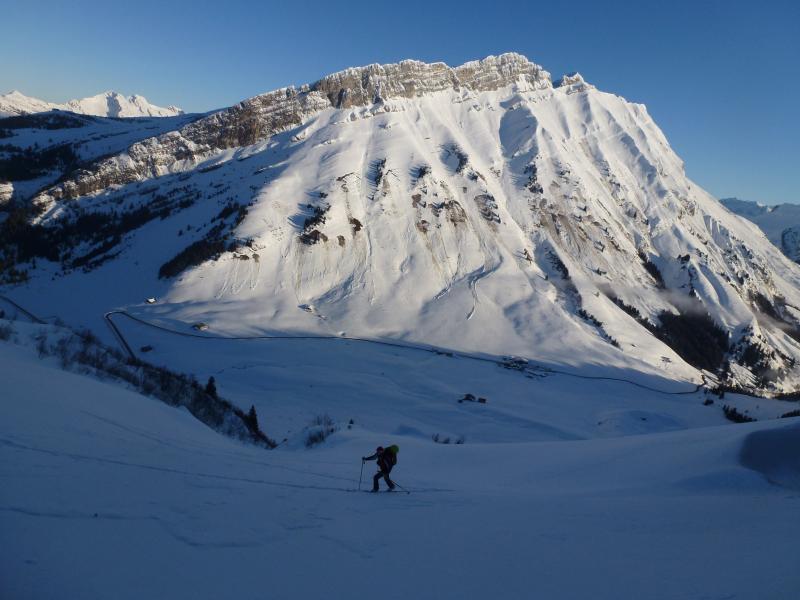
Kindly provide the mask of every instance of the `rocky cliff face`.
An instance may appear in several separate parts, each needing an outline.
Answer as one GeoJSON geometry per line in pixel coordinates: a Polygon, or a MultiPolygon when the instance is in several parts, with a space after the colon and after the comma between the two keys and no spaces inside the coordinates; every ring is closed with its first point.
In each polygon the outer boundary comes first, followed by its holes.
{"type": "Polygon", "coordinates": [[[410,60],[396,64],[382,65],[376,64],[347,70],[327,76],[310,86],[310,90],[322,93],[334,108],[346,108],[365,105],[396,97],[411,98],[447,89],[473,91],[490,91],[516,83],[525,82],[533,88],[543,89],[551,86],[550,74],[521,55],[510,53],[477,61],[472,61],[453,69],[443,63],[426,63],[410,60]]]}

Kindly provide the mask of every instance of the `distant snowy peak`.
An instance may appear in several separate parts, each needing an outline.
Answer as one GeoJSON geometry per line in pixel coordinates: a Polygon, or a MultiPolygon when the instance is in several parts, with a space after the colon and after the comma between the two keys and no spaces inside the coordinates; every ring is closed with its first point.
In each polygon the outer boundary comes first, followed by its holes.
{"type": "Polygon", "coordinates": [[[183,114],[184,110],[171,105],[165,108],[150,104],[145,97],[138,95],[127,97],[117,92],[109,91],[93,96],[77,100],[71,100],[63,104],[53,103],[27,96],[15,90],[6,94],[0,95],[0,117],[45,112],[53,110],[60,110],[95,116],[124,118],[129,117],[158,117],[175,116],[183,114]]]}
{"type": "Polygon", "coordinates": [[[720,201],[728,210],[753,222],[760,228],[771,242],[793,261],[800,263],[800,204],[783,204],[771,206],[767,206],[754,201],[743,200],[736,198],[725,198],[720,201]]]}
{"type": "Polygon", "coordinates": [[[111,117],[140,117],[149,116],[153,117],[174,116],[183,114],[183,110],[171,105],[165,108],[154,105],[148,102],[146,98],[140,95],[134,95],[127,97],[117,92],[110,91],[90,97],[79,100],[71,100],[64,105],[66,110],[82,114],[111,117]]]}
{"type": "Polygon", "coordinates": [[[723,198],[719,201],[732,212],[748,218],[761,216],[769,213],[776,207],[771,207],[760,203],[756,201],[743,200],[735,197],[723,198]]]}
{"type": "Polygon", "coordinates": [[[16,90],[12,90],[11,92],[0,95],[0,117],[34,113],[50,111],[56,109],[58,105],[27,96],[16,90]]]}

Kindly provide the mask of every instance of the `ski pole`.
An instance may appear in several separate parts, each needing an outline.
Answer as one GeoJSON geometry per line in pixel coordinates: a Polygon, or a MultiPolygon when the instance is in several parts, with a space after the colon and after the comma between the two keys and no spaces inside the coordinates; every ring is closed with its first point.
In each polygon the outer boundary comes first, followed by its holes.
{"type": "Polygon", "coordinates": [[[407,494],[409,494],[409,496],[411,492],[399,484],[394,480],[391,480],[393,484],[399,488],[407,494]]]}
{"type": "Polygon", "coordinates": [[[362,463],[361,470],[359,478],[358,490],[360,491],[363,473],[363,470],[365,461],[362,458],[362,463]]]}

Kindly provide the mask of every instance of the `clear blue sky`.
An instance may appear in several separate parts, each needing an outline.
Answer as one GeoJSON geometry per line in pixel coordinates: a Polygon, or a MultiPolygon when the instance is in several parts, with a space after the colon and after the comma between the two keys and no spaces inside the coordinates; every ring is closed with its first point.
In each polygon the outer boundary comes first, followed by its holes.
{"type": "Polygon", "coordinates": [[[158,105],[176,104],[192,112],[231,105],[247,97],[285,85],[304,83],[349,66],[411,58],[455,64],[506,51],[521,52],[556,76],[577,70],[600,88],[646,105],[686,164],[689,175],[718,197],[733,195],[769,203],[800,202],[800,127],[797,114],[800,103],[800,2],[785,0],[740,1],[666,0],[540,2],[407,0],[359,2],[312,1],[250,2],[230,0],[211,3],[138,0],[134,2],[0,0],[0,13],[4,26],[0,41],[0,91],[16,90],[54,102],[91,95],[108,89],[141,94],[158,105]]]}

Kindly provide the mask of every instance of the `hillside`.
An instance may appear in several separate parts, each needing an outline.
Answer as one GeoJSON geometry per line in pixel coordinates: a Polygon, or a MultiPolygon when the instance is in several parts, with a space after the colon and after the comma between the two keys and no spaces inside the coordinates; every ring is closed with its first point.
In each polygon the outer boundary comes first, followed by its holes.
{"type": "Polygon", "coordinates": [[[86,166],[102,157],[117,154],[136,142],[174,129],[199,118],[201,115],[184,115],[173,117],[116,119],[59,112],[46,112],[0,118],[0,221],[4,218],[3,212],[8,212],[9,203],[24,205],[38,192],[78,169],[86,166]]]}

